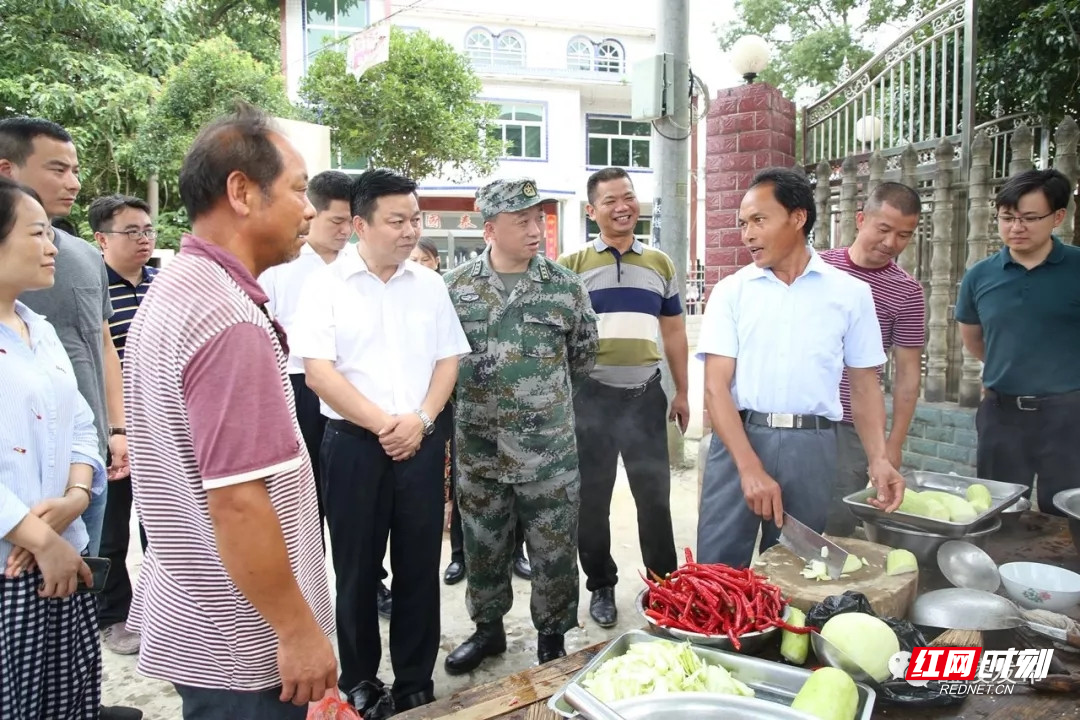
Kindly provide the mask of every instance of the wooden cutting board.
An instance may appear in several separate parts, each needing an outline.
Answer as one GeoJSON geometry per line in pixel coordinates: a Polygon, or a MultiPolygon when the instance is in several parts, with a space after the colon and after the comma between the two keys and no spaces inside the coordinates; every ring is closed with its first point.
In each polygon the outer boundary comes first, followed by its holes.
{"type": "Polygon", "coordinates": [[[849,552],[869,561],[870,565],[839,580],[819,581],[802,577],[801,572],[805,566],[804,561],[779,544],[762,553],[754,564],[755,569],[764,574],[791,600],[791,604],[805,612],[814,604],[831,595],[839,595],[848,590],[855,590],[866,595],[877,615],[904,618],[917,594],[918,572],[889,577],[885,573],[886,556],[892,548],[860,539],[828,536],[830,540],[849,552]]]}

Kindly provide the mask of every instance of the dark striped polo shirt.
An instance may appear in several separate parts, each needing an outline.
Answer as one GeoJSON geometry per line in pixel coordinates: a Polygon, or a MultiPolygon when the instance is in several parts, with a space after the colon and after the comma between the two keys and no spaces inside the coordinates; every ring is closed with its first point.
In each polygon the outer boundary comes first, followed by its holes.
{"type": "Polygon", "coordinates": [[[106,263],[110,297],[114,312],[109,321],[110,330],[114,344],[123,364],[125,347],[129,327],[158,269],[150,266],[144,266],[142,281],[135,287],[106,263]]]}
{"type": "Polygon", "coordinates": [[[579,250],[559,258],[558,263],[577,273],[588,291],[593,308],[598,317],[599,345],[596,364],[590,376],[595,380],[615,387],[632,387],[645,383],[656,373],[661,357],[658,341],[660,317],[679,316],[683,312],[677,282],[675,264],[666,254],[635,240],[628,252],[622,255],[598,238],[579,250]]]}

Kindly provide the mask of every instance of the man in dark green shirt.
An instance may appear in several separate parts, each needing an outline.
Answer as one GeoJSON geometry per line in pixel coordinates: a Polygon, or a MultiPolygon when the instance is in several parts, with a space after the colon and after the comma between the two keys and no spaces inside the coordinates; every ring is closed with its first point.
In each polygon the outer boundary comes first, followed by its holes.
{"type": "Polygon", "coordinates": [[[1080,247],[1065,244],[1051,234],[1064,220],[1073,185],[1056,169],[1019,173],[1007,181],[996,196],[997,219],[1004,248],[971,268],[963,277],[955,312],[966,350],[984,362],[983,381],[986,393],[976,418],[978,434],[977,475],[982,478],[1032,486],[1037,474],[1039,510],[1059,514],[1051,501],[1056,492],[1080,485],[1080,425],[1076,421],[1080,404],[1080,247]]]}

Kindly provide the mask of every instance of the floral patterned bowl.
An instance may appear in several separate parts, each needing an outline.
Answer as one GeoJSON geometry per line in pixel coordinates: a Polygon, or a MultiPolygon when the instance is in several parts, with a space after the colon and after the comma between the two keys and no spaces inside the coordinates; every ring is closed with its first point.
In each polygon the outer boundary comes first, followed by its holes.
{"type": "Polygon", "coordinates": [[[999,571],[1008,596],[1024,608],[1061,612],[1075,607],[1080,601],[1080,574],[1052,565],[1028,562],[1015,562],[1001,565],[999,571]]]}

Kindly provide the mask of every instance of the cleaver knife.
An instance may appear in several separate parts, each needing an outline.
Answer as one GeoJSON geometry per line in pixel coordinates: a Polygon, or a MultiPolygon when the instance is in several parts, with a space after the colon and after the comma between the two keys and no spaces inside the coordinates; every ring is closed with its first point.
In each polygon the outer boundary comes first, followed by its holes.
{"type": "Polygon", "coordinates": [[[808,562],[817,561],[825,563],[829,577],[834,580],[839,578],[849,553],[796,519],[789,513],[785,511],[779,542],[796,555],[808,562]],[[823,555],[823,548],[827,549],[823,555]]]}

